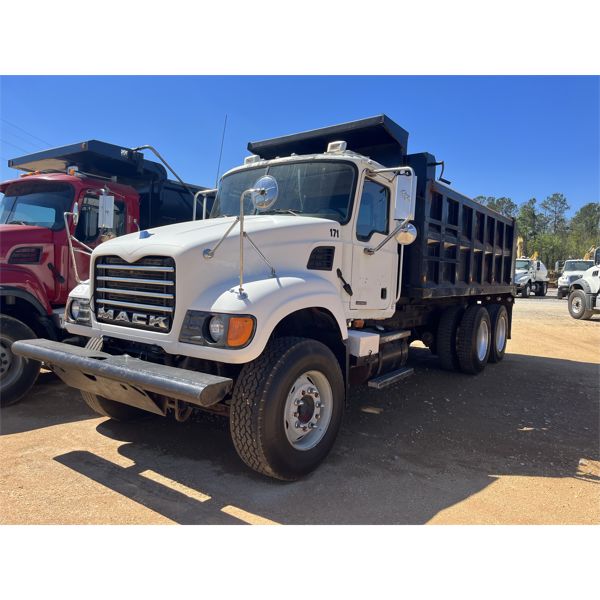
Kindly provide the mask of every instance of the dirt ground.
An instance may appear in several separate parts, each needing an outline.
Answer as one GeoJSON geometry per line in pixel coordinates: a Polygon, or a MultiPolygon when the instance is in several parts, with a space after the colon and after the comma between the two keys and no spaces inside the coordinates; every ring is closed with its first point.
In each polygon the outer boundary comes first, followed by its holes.
{"type": "Polygon", "coordinates": [[[425,523],[478,524],[600,524],[599,374],[600,354],[600,317],[582,323],[569,317],[565,299],[518,299],[514,312],[513,335],[505,360],[474,377],[440,371],[437,359],[424,348],[411,348],[411,360],[417,374],[400,384],[379,392],[365,388],[353,390],[352,403],[333,451],[317,471],[298,483],[272,482],[247,469],[238,458],[231,443],[226,423],[220,418],[204,417],[182,424],[158,417],[136,424],[121,424],[94,416],[78,395],[50,374],[44,374],[24,402],[0,411],[0,524],[45,523],[61,524],[150,523],[420,524],[425,523]]]}

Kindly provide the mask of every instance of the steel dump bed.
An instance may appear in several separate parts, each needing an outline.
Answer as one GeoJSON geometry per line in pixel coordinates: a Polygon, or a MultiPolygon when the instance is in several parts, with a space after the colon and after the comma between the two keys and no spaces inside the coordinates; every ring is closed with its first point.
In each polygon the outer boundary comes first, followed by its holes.
{"type": "Polygon", "coordinates": [[[418,178],[417,201],[414,221],[418,234],[414,244],[404,247],[402,299],[424,299],[502,293],[514,293],[512,282],[515,254],[515,220],[504,216],[459,193],[435,178],[435,157],[427,153],[407,155],[406,163],[414,168],[418,178]]]}

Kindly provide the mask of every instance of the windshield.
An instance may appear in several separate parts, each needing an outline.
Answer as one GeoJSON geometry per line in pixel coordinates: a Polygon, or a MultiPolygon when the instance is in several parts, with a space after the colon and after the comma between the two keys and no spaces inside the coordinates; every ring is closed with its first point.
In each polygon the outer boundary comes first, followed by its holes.
{"type": "Polygon", "coordinates": [[[530,261],[528,260],[516,260],[516,269],[528,269],[530,265],[530,261]]]}
{"type": "Polygon", "coordinates": [[[70,210],[74,194],[73,187],[66,183],[30,181],[11,184],[5,191],[4,196],[0,198],[0,224],[36,225],[54,230],[58,230],[64,227],[63,213],[70,210]]]}
{"type": "Polygon", "coordinates": [[[563,270],[566,271],[584,271],[594,266],[594,261],[572,260],[566,260],[563,270]]]}
{"type": "MultiPolygon", "coordinates": [[[[224,177],[221,181],[210,218],[239,215],[240,196],[245,189],[252,188],[258,178],[266,174],[273,176],[277,181],[279,189],[278,199],[271,209],[259,212],[262,214],[291,213],[331,219],[343,223],[348,222],[356,171],[352,163],[334,161],[320,161],[289,163],[243,170],[224,177]]],[[[257,214],[248,195],[244,205],[244,214],[257,214]]]]}

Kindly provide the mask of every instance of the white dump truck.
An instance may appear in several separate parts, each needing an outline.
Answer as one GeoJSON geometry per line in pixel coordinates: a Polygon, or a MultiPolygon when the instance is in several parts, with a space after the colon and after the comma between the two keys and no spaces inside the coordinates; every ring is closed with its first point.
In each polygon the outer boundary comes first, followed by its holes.
{"type": "Polygon", "coordinates": [[[407,154],[408,133],[386,116],[382,116],[249,144],[252,155],[222,177],[209,219],[146,230],[106,242],[93,251],[90,280],[72,289],[66,309],[68,331],[91,338],[85,349],[47,340],[16,341],[12,351],[28,359],[43,361],[66,383],[81,390],[85,401],[98,413],[114,419],[133,420],[150,412],[183,420],[197,409],[228,415],[234,446],[244,462],[259,473],[285,480],[297,479],[315,468],[329,452],[340,428],[350,386],[364,384],[379,389],[401,381],[414,371],[407,364],[409,344],[418,339],[438,355],[442,368],[476,374],[489,363],[502,361],[510,333],[515,289],[513,285],[515,222],[452,190],[444,180],[435,180],[437,160],[429,153],[407,154]]]}
{"type": "Polygon", "coordinates": [[[545,296],[547,292],[549,278],[547,269],[543,262],[536,259],[522,257],[515,260],[515,272],[514,279],[517,289],[517,293],[524,298],[528,297],[532,291],[536,296],[545,296]]]}

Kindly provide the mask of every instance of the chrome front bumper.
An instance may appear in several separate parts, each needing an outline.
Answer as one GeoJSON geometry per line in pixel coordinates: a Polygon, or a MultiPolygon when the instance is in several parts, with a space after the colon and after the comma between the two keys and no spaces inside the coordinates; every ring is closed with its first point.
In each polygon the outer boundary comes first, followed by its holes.
{"type": "Polygon", "coordinates": [[[233,382],[228,378],[149,362],[125,355],[118,356],[44,339],[18,341],[13,343],[12,348],[13,353],[30,359],[43,362],[69,386],[161,415],[166,413],[164,398],[180,400],[196,406],[207,407],[220,402],[231,391],[233,382]]]}

